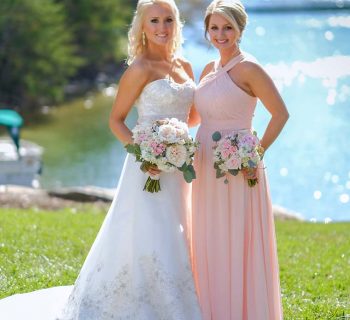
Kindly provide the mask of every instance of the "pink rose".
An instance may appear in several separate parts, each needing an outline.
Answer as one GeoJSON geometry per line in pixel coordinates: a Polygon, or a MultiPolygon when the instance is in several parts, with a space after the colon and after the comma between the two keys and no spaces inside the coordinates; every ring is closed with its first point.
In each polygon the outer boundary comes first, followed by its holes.
{"type": "Polygon", "coordinates": [[[227,162],[227,165],[228,169],[235,170],[240,169],[241,167],[241,159],[238,157],[234,157],[230,158],[227,162]]]}

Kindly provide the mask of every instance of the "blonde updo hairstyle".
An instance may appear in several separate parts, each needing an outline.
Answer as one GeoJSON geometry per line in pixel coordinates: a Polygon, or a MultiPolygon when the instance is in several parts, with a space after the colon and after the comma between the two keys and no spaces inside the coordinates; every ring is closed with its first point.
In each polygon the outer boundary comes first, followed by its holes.
{"type": "Polygon", "coordinates": [[[175,21],[175,28],[174,35],[172,43],[170,47],[170,54],[172,55],[176,53],[181,46],[183,42],[182,33],[182,29],[183,25],[180,19],[179,11],[174,0],[139,0],[137,6],[136,10],[134,14],[131,26],[128,33],[128,57],[127,62],[129,66],[133,62],[136,57],[143,53],[147,47],[147,39],[143,39],[142,31],[145,14],[147,8],[154,4],[164,4],[169,5],[173,13],[175,21]]]}
{"type": "Polygon", "coordinates": [[[205,25],[205,37],[208,41],[208,34],[210,19],[212,14],[221,14],[224,18],[228,20],[233,27],[237,35],[237,41],[239,41],[242,35],[248,21],[248,17],[244,7],[242,3],[238,0],[214,0],[207,8],[204,21],[205,25]]]}

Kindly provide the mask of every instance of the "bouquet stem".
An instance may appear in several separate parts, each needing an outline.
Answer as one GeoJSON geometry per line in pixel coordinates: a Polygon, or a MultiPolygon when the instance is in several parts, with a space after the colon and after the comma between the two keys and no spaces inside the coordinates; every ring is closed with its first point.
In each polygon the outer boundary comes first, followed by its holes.
{"type": "Polygon", "coordinates": [[[158,179],[153,179],[150,177],[149,176],[145,184],[143,191],[146,191],[151,193],[155,193],[161,191],[160,184],[160,180],[158,179]]]}
{"type": "Polygon", "coordinates": [[[247,179],[249,187],[253,187],[258,183],[258,179],[247,179]]]}

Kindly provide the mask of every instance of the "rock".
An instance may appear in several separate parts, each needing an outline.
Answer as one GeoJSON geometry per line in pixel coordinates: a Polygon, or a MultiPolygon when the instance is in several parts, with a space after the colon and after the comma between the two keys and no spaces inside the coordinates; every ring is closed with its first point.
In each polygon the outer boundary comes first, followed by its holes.
{"type": "Polygon", "coordinates": [[[108,189],[92,186],[88,186],[84,187],[76,187],[62,188],[54,190],[48,191],[49,196],[54,196],[59,198],[71,200],[81,202],[93,202],[97,201],[112,202],[116,189],[108,189]]]}
{"type": "Polygon", "coordinates": [[[274,219],[284,221],[289,220],[304,221],[304,220],[303,216],[299,213],[291,211],[281,206],[277,205],[273,205],[273,209],[274,219]]]}
{"type": "MultiPolygon", "coordinates": [[[[0,208],[11,208],[32,209],[34,208],[46,210],[57,210],[65,208],[81,208],[84,204],[84,203],[67,199],[60,198],[49,194],[50,193],[43,189],[36,189],[28,187],[9,185],[0,185],[0,208]]],[[[104,202],[96,200],[94,204],[97,208],[101,207],[102,210],[106,211],[109,205],[109,203],[104,202]]]]}

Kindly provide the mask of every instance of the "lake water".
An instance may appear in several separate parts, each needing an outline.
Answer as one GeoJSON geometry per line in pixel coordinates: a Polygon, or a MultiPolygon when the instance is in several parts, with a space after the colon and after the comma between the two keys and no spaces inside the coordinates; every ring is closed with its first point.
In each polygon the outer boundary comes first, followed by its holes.
{"type": "MultiPolygon", "coordinates": [[[[272,13],[250,13],[250,21],[241,44],[243,50],[255,56],[274,79],[289,109],[291,117],[283,132],[277,141],[266,154],[266,162],[270,179],[273,202],[301,213],[309,219],[323,220],[329,217],[336,220],[350,220],[350,152],[349,148],[350,128],[349,122],[350,118],[350,10],[322,12],[324,11],[272,13]]],[[[186,31],[187,44],[185,48],[185,56],[194,63],[195,73],[199,74],[203,65],[209,60],[217,58],[216,52],[198,40],[198,34],[203,34],[203,26],[199,23],[186,31]]],[[[269,117],[262,105],[258,105],[254,123],[255,129],[262,135],[268,121],[269,117]]]]}
{"type": "MultiPolygon", "coordinates": [[[[274,203],[300,213],[308,219],[323,221],[328,218],[335,220],[350,220],[350,151],[349,147],[350,127],[350,10],[321,11],[278,13],[250,13],[250,22],[241,44],[242,50],[254,55],[274,79],[288,107],[291,117],[282,134],[266,155],[266,163],[274,203]]],[[[51,125],[51,139],[37,133],[45,127],[39,127],[25,131],[25,137],[37,141],[47,149],[43,179],[43,185],[48,187],[64,185],[96,185],[104,187],[115,187],[119,176],[125,154],[121,146],[109,132],[107,122],[112,99],[107,97],[90,97],[82,105],[66,109],[61,116],[65,126],[57,126],[57,133],[51,125]]],[[[206,62],[216,58],[216,53],[202,40],[203,30],[201,22],[185,28],[186,43],[184,49],[184,56],[192,62],[197,78],[206,62]]],[[[255,129],[262,135],[270,116],[259,103],[254,122],[255,129]]],[[[134,112],[130,118],[131,124],[136,116],[134,112]]]]}

